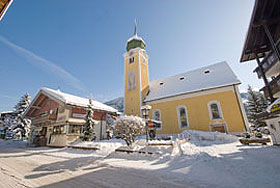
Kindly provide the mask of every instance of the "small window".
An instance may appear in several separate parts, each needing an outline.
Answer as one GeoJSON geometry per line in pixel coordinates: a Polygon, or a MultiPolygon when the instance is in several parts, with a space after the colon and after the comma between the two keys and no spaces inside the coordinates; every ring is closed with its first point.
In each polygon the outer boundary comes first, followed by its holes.
{"type": "Polygon", "coordinates": [[[219,119],[223,119],[222,117],[222,113],[220,105],[221,104],[217,101],[211,101],[213,102],[209,102],[208,105],[211,119],[214,120],[219,119]]]}
{"type": "Polygon", "coordinates": [[[162,85],[165,83],[161,82],[158,84],[162,85]]]}
{"type": "Polygon", "coordinates": [[[60,134],[64,133],[64,127],[66,126],[62,125],[59,125],[61,126],[54,126],[53,130],[53,134],[60,134]]]}
{"type": "MultiPolygon", "coordinates": [[[[153,113],[153,119],[159,121],[161,121],[161,114],[160,110],[154,110],[153,113]]],[[[157,129],[161,129],[162,125],[160,123],[158,127],[157,128],[157,129]]]]}
{"type": "Polygon", "coordinates": [[[178,79],[180,80],[184,80],[185,78],[186,77],[182,76],[178,79]]]}
{"type": "Polygon", "coordinates": [[[69,128],[68,133],[75,134],[80,134],[82,130],[82,126],[80,125],[69,125],[69,128]]]}
{"type": "Polygon", "coordinates": [[[129,60],[129,62],[130,64],[134,62],[134,57],[130,57],[129,60]]]}
{"type": "Polygon", "coordinates": [[[185,106],[179,106],[178,108],[177,106],[177,111],[179,126],[180,129],[187,128],[189,127],[188,123],[187,110],[185,106]]]}
{"type": "Polygon", "coordinates": [[[205,69],[204,74],[209,74],[210,72],[210,70],[206,70],[205,69]]]}

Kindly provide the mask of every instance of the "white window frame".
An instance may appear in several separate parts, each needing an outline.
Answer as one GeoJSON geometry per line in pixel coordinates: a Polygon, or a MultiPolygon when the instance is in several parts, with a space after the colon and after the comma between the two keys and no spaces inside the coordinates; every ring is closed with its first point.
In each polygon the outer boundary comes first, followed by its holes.
{"type": "MultiPolygon", "coordinates": [[[[155,112],[158,111],[160,115],[160,120],[158,120],[162,122],[162,116],[161,111],[158,109],[154,109],[152,113],[152,119],[156,120],[155,117],[155,112]]],[[[161,122],[160,128],[157,128],[157,130],[162,130],[162,124],[161,122]]]]}
{"type": "Polygon", "coordinates": [[[224,119],[222,109],[219,101],[215,100],[211,101],[209,101],[208,104],[208,110],[210,119],[213,120],[222,120],[224,119]],[[213,116],[212,112],[211,107],[212,104],[216,104],[217,105],[220,117],[221,118],[216,118],[214,119],[213,116]]]}
{"type": "Polygon", "coordinates": [[[187,107],[184,105],[180,105],[178,106],[177,107],[177,117],[179,129],[186,129],[190,127],[188,114],[187,107]],[[180,110],[182,108],[184,108],[186,113],[187,123],[187,127],[182,127],[181,123],[180,110]]]}

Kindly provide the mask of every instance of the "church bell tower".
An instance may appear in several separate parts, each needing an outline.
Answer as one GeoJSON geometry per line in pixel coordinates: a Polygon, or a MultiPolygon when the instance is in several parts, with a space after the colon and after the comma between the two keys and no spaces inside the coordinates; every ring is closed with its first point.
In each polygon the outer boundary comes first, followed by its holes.
{"type": "Polygon", "coordinates": [[[149,90],[149,86],[148,63],[148,57],[145,50],[146,45],[143,39],[137,35],[136,24],[135,20],[135,24],[134,35],[128,39],[126,46],[126,51],[128,51],[124,54],[125,72],[125,88],[124,107],[124,111],[126,115],[130,115],[141,116],[141,108],[143,101],[149,90]]]}

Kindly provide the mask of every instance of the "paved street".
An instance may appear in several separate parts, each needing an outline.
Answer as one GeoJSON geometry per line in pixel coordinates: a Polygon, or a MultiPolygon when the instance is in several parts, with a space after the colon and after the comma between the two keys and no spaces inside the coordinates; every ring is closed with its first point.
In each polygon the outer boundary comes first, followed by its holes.
{"type": "Polygon", "coordinates": [[[157,176],[151,176],[151,173],[145,173],[145,171],[126,168],[117,167],[101,162],[102,156],[88,151],[79,151],[62,148],[27,148],[23,145],[9,144],[0,144],[0,187],[64,187],[137,187],[184,187],[181,185],[168,182],[161,178],[157,178],[157,176]]]}

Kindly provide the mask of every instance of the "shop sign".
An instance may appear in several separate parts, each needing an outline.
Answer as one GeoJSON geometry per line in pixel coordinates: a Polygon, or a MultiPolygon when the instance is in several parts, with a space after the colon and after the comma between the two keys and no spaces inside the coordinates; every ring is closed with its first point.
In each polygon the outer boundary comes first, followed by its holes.
{"type": "Polygon", "coordinates": [[[73,113],[72,116],[74,118],[85,118],[86,116],[86,114],[73,113]]]}
{"type": "Polygon", "coordinates": [[[280,110],[280,104],[274,104],[271,108],[271,112],[275,112],[280,110]]]}

